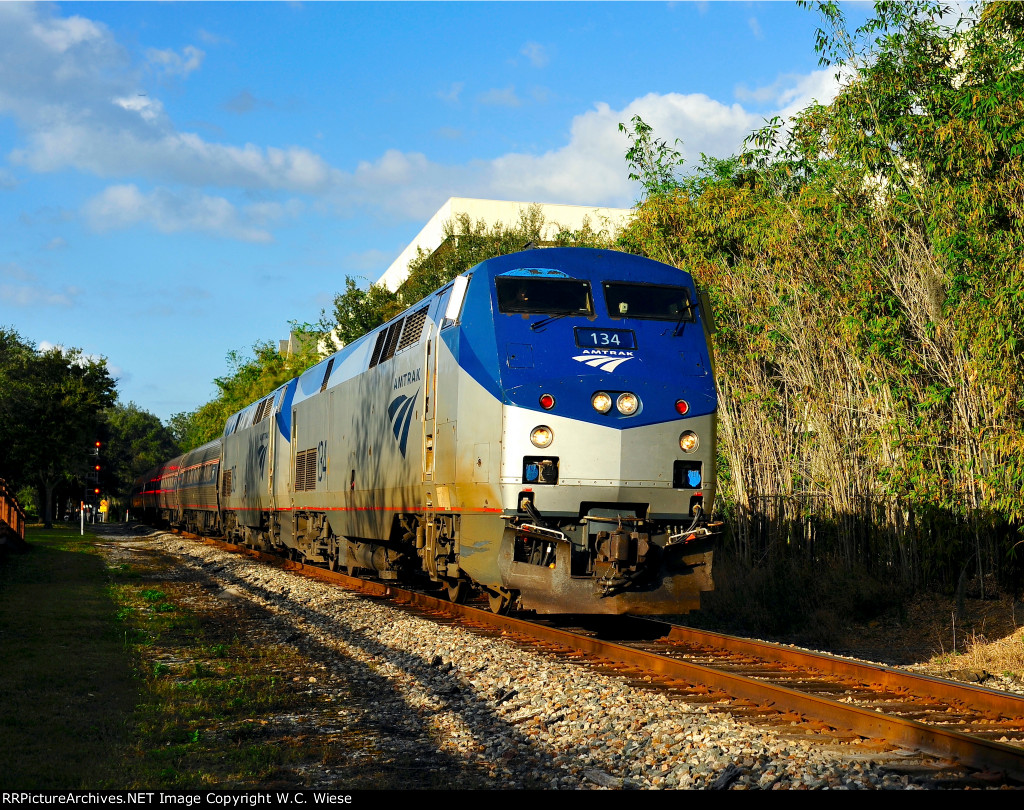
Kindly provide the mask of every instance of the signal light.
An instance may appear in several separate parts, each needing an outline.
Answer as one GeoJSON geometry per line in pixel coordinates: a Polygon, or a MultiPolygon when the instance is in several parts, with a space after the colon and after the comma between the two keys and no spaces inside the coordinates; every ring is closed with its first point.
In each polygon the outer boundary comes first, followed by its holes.
{"type": "Polygon", "coordinates": [[[689,408],[688,403],[684,400],[681,399],[676,401],[675,408],[680,415],[684,415],[688,412],[689,408]]]}
{"type": "Polygon", "coordinates": [[[539,403],[543,409],[548,410],[554,407],[555,403],[555,398],[550,394],[546,393],[541,395],[539,399],[539,403]]]}

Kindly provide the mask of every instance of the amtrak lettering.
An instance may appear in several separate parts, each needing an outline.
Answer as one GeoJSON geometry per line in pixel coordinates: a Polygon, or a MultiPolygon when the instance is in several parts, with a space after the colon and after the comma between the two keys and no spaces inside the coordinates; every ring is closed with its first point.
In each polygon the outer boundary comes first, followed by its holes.
{"type": "Polygon", "coordinates": [[[420,381],[421,377],[421,369],[418,368],[413,371],[397,376],[394,381],[393,390],[397,390],[411,383],[420,381]]]}

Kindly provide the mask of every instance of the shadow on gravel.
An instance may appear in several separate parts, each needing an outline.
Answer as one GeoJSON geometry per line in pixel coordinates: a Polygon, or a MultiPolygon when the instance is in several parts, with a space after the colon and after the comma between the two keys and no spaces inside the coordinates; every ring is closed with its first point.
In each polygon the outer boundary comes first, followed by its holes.
{"type": "MultiPolygon", "coordinates": [[[[584,757],[589,750],[581,747],[552,751],[493,711],[494,702],[503,698],[515,705],[533,697],[532,693],[480,695],[469,679],[473,672],[459,671],[447,660],[443,626],[438,628],[437,650],[428,657],[390,646],[364,631],[366,625],[348,624],[318,608],[300,603],[260,582],[260,570],[229,554],[224,562],[207,563],[189,551],[186,540],[174,548],[188,565],[201,572],[200,577],[208,588],[219,590],[228,585],[252,597],[282,606],[295,615],[295,621],[250,602],[246,606],[262,620],[280,628],[287,643],[291,643],[330,672],[341,676],[366,713],[360,722],[379,730],[386,736],[409,743],[409,747],[387,752],[380,761],[387,768],[415,768],[409,757],[427,759],[430,767],[452,775],[469,769],[480,778],[480,786],[535,788],[551,788],[554,780],[568,773],[551,762],[553,757],[584,757]],[[412,679],[428,696],[427,705],[418,709],[409,705],[390,680],[367,665],[311,637],[310,628],[396,666],[399,679],[412,679]],[[473,739],[464,741],[474,752],[462,759],[437,748],[429,717],[443,713],[453,714],[473,739]],[[240,575],[236,569],[244,565],[255,574],[252,578],[240,575]]],[[[437,785],[442,788],[461,787],[454,779],[437,785]]],[[[557,716],[544,718],[548,724],[563,719],[557,716]]],[[[543,685],[530,683],[528,689],[542,689],[543,685]]],[[[370,597],[359,596],[355,598],[373,603],[370,597]]]]}

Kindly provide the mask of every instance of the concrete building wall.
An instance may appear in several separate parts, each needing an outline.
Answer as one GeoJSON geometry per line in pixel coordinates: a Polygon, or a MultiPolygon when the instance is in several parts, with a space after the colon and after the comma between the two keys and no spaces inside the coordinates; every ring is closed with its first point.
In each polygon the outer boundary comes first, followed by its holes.
{"type": "MultiPolygon", "coordinates": [[[[534,203],[452,197],[435,213],[411,243],[404,249],[376,283],[382,284],[392,291],[397,289],[407,277],[409,263],[416,257],[418,248],[431,252],[441,245],[444,238],[444,225],[456,217],[466,213],[474,222],[482,220],[491,225],[499,223],[510,225],[517,223],[521,213],[529,208],[534,203]]],[[[593,229],[598,230],[606,229],[613,232],[621,229],[634,210],[629,209],[557,204],[540,204],[549,234],[545,232],[544,237],[552,237],[563,228],[578,230],[588,218],[593,229]]]]}

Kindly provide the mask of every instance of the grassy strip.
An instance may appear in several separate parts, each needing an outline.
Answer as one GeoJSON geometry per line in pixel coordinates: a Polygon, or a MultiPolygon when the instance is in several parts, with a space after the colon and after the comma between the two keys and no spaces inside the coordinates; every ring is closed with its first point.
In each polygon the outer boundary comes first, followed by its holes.
{"type": "MultiPolygon", "coordinates": [[[[4,790],[58,789],[303,786],[302,764],[343,765],[346,743],[329,735],[284,734],[275,719],[301,711],[307,701],[292,679],[307,681],[316,666],[298,659],[292,647],[239,639],[240,623],[229,607],[215,602],[212,613],[185,608],[187,586],[166,579],[172,561],[154,556],[108,567],[96,550],[93,536],[59,529],[31,531],[29,553],[12,557],[0,570],[0,733],[6,752],[0,784],[4,790]]],[[[362,772],[372,780],[363,787],[386,786],[388,779],[362,772]]],[[[339,779],[358,775],[341,769],[339,779]]]]}
{"type": "Polygon", "coordinates": [[[272,718],[301,710],[304,699],[285,674],[295,668],[294,649],[272,644],[255,644],[234,634],[240,627],[236,618],[223,613],[213,616],[185,607],[186,595],[177,583],[160,581],[159,571],[140,571],[122,566],[116,573],[112,589],[146,688],[146,698],[136,712],[137,724],[125,775],[129,786],[166,788],[205,787],[239,788],[271,785],[302,787],[291,766],[310,757],[310,752],[280,739],[270,740],[272,718]]]}
{"type": "Polygon", "coordinates": [[[248,788],[329,787],[364,789],[486,787],[486,776],[433,750],[409,763],[381,750],[374,696],[351,693],[345,679],[265,631],[272,620],[249,603],[215,595],[220,586],[200,573],[183,578],[175,557],[136,548],[126,554],[116,552],[117,538],[102,537],[110,556],[100,556],[93,537],[61,529],[30,532],[31,551],[0,564],[0,735],[6,754],[0,777],[2,790],[248,788]]]}
{"type": "Polygon", "coordinates": [[[30,551],[10,557],[0,568],[0,733],[4,743],[4,762],[0,781],[5,789],[21,790],[114,787],[132,725],[132,713],[141,692],[132,675],[132,659],[115,619],[116,609],[107,588],[107,570],[102,558],[91,552],[91,536],[83,538],[70,530],[34,530],[29,533],[30,551]]]}

